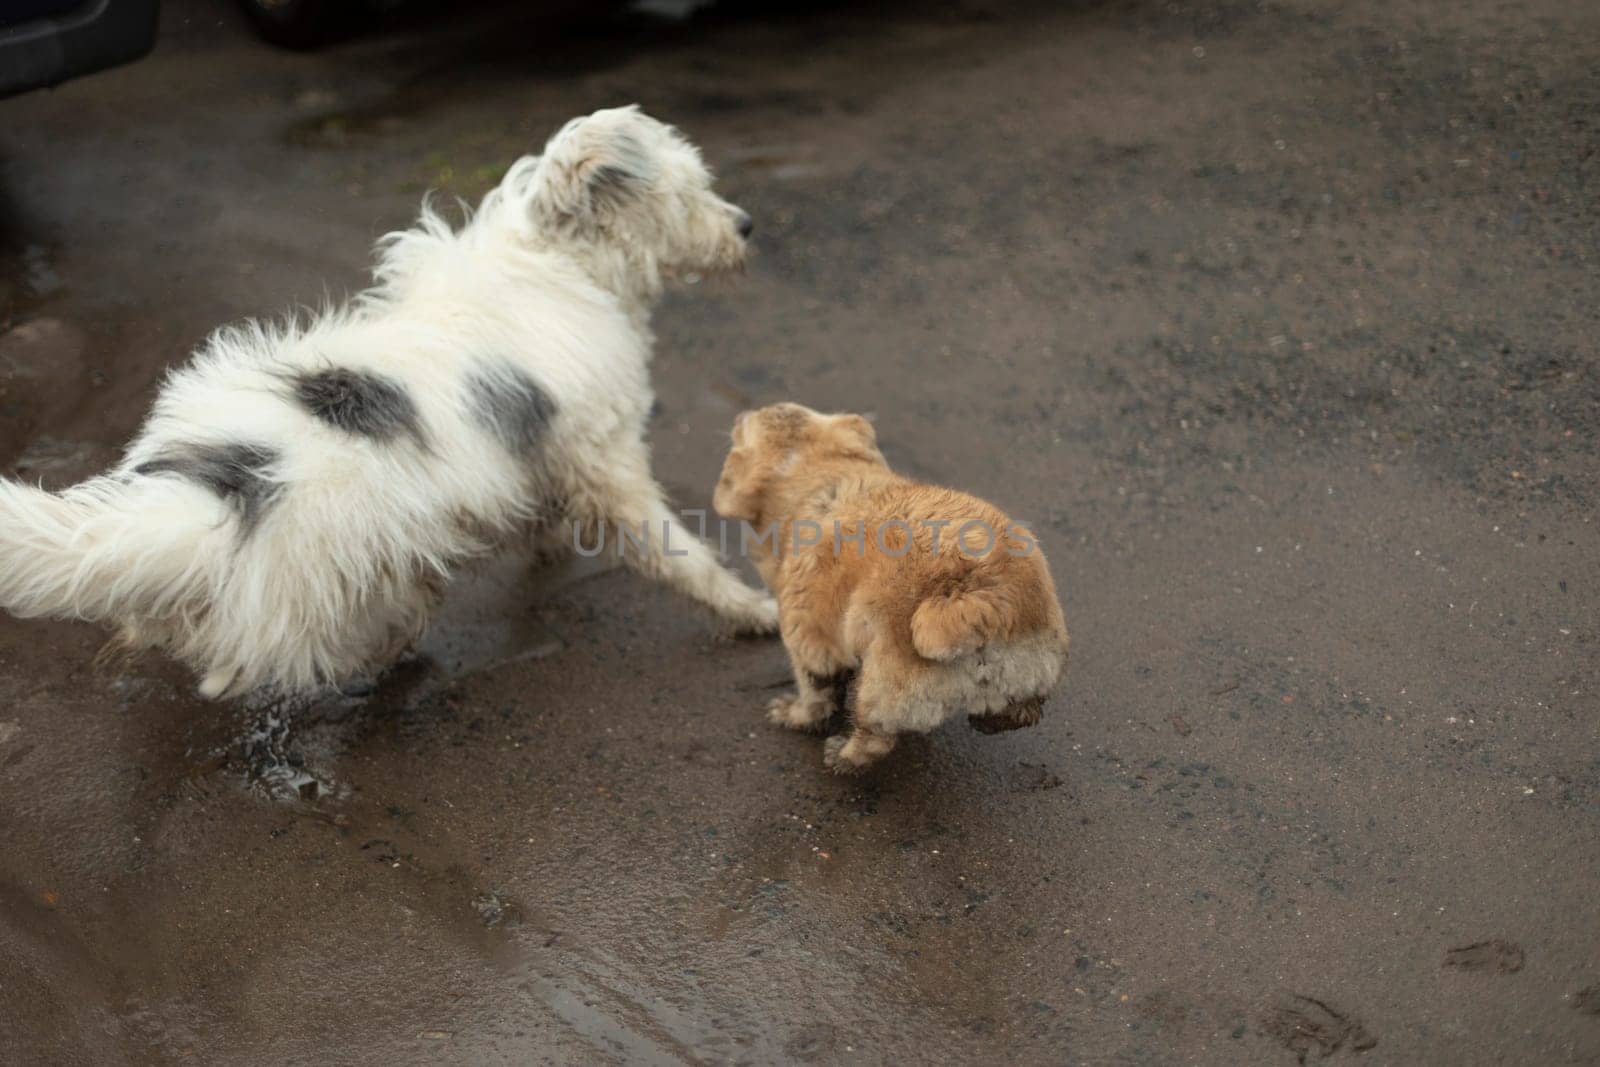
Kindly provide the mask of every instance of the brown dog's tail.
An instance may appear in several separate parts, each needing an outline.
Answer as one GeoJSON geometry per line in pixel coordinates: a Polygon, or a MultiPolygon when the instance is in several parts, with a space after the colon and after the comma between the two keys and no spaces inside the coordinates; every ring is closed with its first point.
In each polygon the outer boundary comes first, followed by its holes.
{"type": "Polygon", "coordinates": [[[948,661],[973,651],[985,643],[1009,631],[1014,621],[1014,607],[993,590],[976,590],[936,596],[923,601],[913,612],[910,627],[913,647],[920,656],[934,661],[948,661]]]}

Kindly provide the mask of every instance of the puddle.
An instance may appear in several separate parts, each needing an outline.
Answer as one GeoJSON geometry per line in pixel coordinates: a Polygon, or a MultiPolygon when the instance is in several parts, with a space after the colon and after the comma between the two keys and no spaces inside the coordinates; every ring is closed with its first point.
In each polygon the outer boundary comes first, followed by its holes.
{"type": "Polygon", "coordinates": [[[486,927],[514,926],[521,923],[523,916],[521,908],[515,903],[499,892],[490,891],[477,894],[471,901],[471,906],[482,924],[486,927]]]}
{"type": "Polygon", "coordinates": [[[249,786],[280,802],[310,802],[335,795],[339,787],[332,779],[315,774],[308,768],[306,757],[291,744],[293,737],[293,718],[290,710],[280,707],[261,716],[235,744],[239,759],[243,764],[249,786]]]}
{"type": "MultiPolygon", "coordinates": [[[[375,718],[392,711],[419,712],[435,697],[462,680],[484,673],[557,655],[567,646],[536,610],[559,589],[608,570],[605,561],[580,559],[539,569],[523,556],[510,556],[490,561],[458,578],[417,649],[375,678],[354,678],[339,689],[308,698],[264,698],[248,708],[255,714],[244,731],[205,765],[215,770],[227,765],[241,769],[249,788],[281,803],[309,803],[346,797],[351,789],[331,772],[356,740],[364,718],[375,718]]],[[[511,906],[500,904],[503,919],[511,906]]]]}
{"type": "Polygon", "coordinates": [[[407,695],[403,706],[413,708],[448,685],[474,675],[553,656],[565,649],[565,642],[552,626],[534,613],[538,605],[549,600],[557,591],[605,572],[613,565],[604,560],[578,557],[541,567],[525,556],[513,555],[490,560],[453,580],[447,597],[415,651],[426,673],[407,695]]]}
{"type": "Polygon", "coordinates": [[[766,1024],[739,1018],[739,1012],[710,1006],[714,999],[690,976],[679,975],[682,987],[667,993],[680,983],[592,949],[582,953],[560,952],[557,965],[546,952],[512,968],[514,988],[556,1016],[571,1033],[596,1050],[639,1064],[677,1064],[699,1062],[783,1062],[787,1057],[766,1024]]]}

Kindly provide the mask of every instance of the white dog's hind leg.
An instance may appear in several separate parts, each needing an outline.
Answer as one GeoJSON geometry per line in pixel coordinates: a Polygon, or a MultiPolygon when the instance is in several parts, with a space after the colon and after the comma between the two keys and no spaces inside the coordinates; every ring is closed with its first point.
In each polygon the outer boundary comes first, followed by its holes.
{"type": "Polygon", "coordinates": [[[777,630],[778,610],[773,598],[748,586],[721,565],[712,550],[682,524],[666,502],[660,488],[648,474],[641,474],[624,462],[604,472],[607,481],[600,491],[605,535],[614,553],[640,573],[666,584],[711,609],[737,633],[766,634],[777,630]]]}

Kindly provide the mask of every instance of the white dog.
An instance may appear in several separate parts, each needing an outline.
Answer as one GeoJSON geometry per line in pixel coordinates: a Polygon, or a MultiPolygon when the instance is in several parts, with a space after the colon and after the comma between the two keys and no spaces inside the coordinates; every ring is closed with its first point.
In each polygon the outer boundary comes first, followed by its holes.
{"type": "Polygon", "coordinates": [[[538,155],[520,159],[458,232],[425,207],[417,226],[382,240],[373,289],[307,325],[226,327],[165,382],[146,425],[116,469],[57,494],[0,480],[0,605],[17,615],[69,617],[114,624],[127,647],[163,647],[201,673],[203,696],[304,691],[382,666],[419,634],[449,575],[462,561],[561,524],[672,528],[623,555],[632,565],[710,607],[736,631],[765,632],[776,628],[775,604],[721,567],[712,551],[678,523],[651,474],[645,428],[651,405],[649,313],[664,280],[679,272],[722,272],[742,264],[750,217],[715,194],[697,150],[672,129],[629,106],[570,121],[538,155]]]}

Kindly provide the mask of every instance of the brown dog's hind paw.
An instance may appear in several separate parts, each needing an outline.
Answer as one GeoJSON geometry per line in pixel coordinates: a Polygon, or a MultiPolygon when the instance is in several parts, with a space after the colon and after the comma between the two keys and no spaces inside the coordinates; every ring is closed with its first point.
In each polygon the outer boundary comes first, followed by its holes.
{"type": "Polygon", "coordinates": [[[1042,717],[1043,697],[1036,697],[1014,703],[997,713],[986,715],[968,715],[969,726],[980,733],[991,734],[1029,727],[1037,724],[1042,717]]]}

